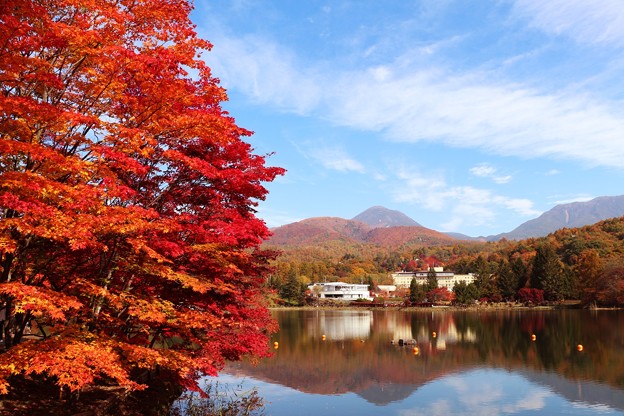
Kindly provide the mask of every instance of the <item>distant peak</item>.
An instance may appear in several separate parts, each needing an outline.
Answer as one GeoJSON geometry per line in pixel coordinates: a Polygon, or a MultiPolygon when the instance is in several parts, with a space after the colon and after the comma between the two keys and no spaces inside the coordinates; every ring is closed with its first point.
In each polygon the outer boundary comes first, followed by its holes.
{"type": "Polygon", "coordinates": [[[383,227],[414,226],[421,226],[417,222],[401,212],[397,210],[393,210],[380,206],[373,206],[354,217],[352,220],[362,222],[372,227],[378,228],[383,227]]]}

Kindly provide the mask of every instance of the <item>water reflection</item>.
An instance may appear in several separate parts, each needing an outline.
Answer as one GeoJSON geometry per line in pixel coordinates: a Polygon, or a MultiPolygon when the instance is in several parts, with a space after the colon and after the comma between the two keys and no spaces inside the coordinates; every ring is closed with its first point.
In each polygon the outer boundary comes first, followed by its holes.
{"type": "Polygon", "coordinates": [[[275,311],[281,329],[271,342],[278,341],[279,347],[272,357],[255,366],[244,362],[230,365],[222,377],[244,378],[265,386],[266,392],[259,391],[270,403],[266,412],[273,415],[293,414],[292,394],[298,396],[297,402],[325,408],[323,412],[306,412],[304,408],[296,414],[340,414],[341,407],[357,408],[358,414],[374,414],[382,409],[384,414],[516,414],[527,413],[554,414],[623,414],[624,404],[624,336],[622,331],[624,314],[616,311],[535,311],[449,312],[436,310],[431,312],[371,311],[300,311],[275,311]],[[419,353],[414,355],[413,346],[398,346],[398,339],[415,341],[419,353]],[[287,400],[271,393],[289,391],[287,400]],[[577,350],[578,344],[584,345],[582,353],[577,350]]]}

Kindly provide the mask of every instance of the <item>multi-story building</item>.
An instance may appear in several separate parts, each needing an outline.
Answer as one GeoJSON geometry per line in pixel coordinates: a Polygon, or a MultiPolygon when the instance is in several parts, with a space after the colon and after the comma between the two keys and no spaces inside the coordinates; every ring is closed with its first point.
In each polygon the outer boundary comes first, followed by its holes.
{"type": "Polygon", "coordinates": [[[315,293],[319,298],[324,299],[353,300],[362,299],[372,300],[367,284],[351,284],[340,282],[329,282],[327,283],[315,283],[308,286],[308,289],[315,293]]]}
{"type": "MultiPolygon", "coordinates": [[[[438,287],[445,287],[451,292],[456,283],[463,281],[467,284],[474,283],[475,279],[476,279],[473,273],[465,274],[456,274],[452,272],[445,272],[442,267],[435,267],[434,270],[438,283],[438,287]]],[[[426,283],[428,276],[430,272],[424,271],[407,272],[402,271],[392,274],[393,282],[398,288],[409,288],[411,281],[415,278],[418,284],[422,284],[426,283]]]]}

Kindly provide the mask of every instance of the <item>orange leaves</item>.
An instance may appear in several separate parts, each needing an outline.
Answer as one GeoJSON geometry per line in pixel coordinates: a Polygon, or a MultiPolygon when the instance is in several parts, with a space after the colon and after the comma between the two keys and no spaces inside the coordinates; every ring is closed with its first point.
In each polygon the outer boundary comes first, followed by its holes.
{"type": "Polygon", "coordinates": [[[275,329],[261,297],[268,258],[255,250],[269,233],[265,224],[254,216],[254,205],[268,194],[262,183],[272,180],[284,170],[265,166],[265,158],[252,154],[252,147],[241,139],[252,133],[237,126],[220,105],[227,95],[198,56],[210,43],[198,38],[188,17],[191,5],[186,0],[16,0],[0,4],[0,172],[0,310],[6,309],[5,327],[9,327],[8,351],[0,354],[0,394],[8,374],[44,373],[57,378],[59,384],[76,390],[105,376],[130,389],[142,387],[131,377],[135,368],[166,368],[188,384],[202,372],[214,373],[226,358],[235,359],[246,353],[263,355],[268,330],[275,329]],[[34,315],[51,326],[42,341],[21,342],[25,326],[34,315]],[[197,79],[188,78],[192,69],[197,79]]]}
{"type": "Polygon", "coordinates": [[[53,320],[62,321],[67,318],[66,314],[83,306],[74,298],[52,290],[40,287],[29,286],[18,282],[11,282],[7,283],[0,283],[0,295],[9,296],[13,299],[13,303],[16,313],[22,313],[29,312],[36,317],[48,317],[53,320]]]}
{"type": "Polygon", "coordinates": [[[77,391],[85,386],[93,384],[96,380],[105,376],[112,379],[119,385],[131,390],[142,389],[147,387],[131,380],[123,358],[110,342],[77,338],[78,332],[69,332],[63,335],[41,341],[27,341],[14,348],[0,357],[0,385],[10,375],[45,374],[55,378],[58,385],[68,388],[72,391],[77,391]]]}
{"type": "Polygon", "coordinates": [[[149,323],[151,325],[166,324],[168,320],[173,318],[175,315],[174,305],[170,302],[158,299],[143,299],[130,295],[122,294],[119,299],[128,305],[127,311],[128,315],[136,319],[141,322],[149,323]]]}

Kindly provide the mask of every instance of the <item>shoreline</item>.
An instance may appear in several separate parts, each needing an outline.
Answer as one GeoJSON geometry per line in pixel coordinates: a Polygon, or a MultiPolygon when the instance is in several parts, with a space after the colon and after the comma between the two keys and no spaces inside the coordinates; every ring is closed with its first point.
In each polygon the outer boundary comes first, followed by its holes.
{"type": "Polygon", "coordinates": [[[342,304],[304,305],[306,306],[276,306],[268,307],[269,310],[369,310],[417,311],[420,312],[436,311],[443,312],[478,312],[499,311],[562,310],[576,310],[606,311],[621,310],[624,308],[612,307],[606,307],[586,308],[581,305],[579,301],[572,301],[563,304],[530,306],[500,303],[496,304],[461,306],[449,305],[438,305],[429,307],[409,306],[390,304],[378,307],[363,306],[359,306],[346,303],[342,304]]]}

